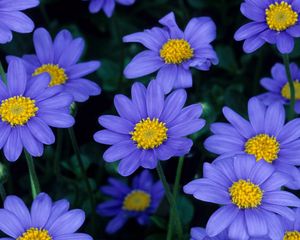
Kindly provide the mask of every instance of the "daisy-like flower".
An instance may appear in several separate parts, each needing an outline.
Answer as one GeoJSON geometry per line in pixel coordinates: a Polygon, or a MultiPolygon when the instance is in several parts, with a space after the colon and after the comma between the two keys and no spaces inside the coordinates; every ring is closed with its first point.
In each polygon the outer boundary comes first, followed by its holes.
{"type": "Polygon", "coordinates": [[[268,236],[272,239],[281,239],[284,233],[281,222],[281,216],[294,222],[295,218],[294,211],[288,207],[300,207],[300,200],[294,194],[279,189],[288,181],[286,175],[275,171],[273,166],[264,161],[257,162],[253,156],[245,155],[237,155],[234,157],[230,158],[210,164],[204,163],[204,178],[198,179],[191,182],[184,186],[184,192],[192,195],[199,200],[210,202],[222,205],[210,218],[206,227],[206,232],[210,237],[214,237],[228,229],[228,239],[240,239],[247,240],[251,237],[263,237],[268,236]]]}
{"type": "Polygon", "coordinates": [[[280,102],[276,102],[266,107],[258,98],[254,97],[249,100],[248,105],[248,110],[249,122],[228,107],[223,107],[223,114],[230,123],[215,123],[211,125],[211,131],[215,134],[206,139],[204,145],[207,150],[220,155],[216,160],[239,154],[249,154],[255,156],[257,161],[263,160],[272,165],[279,171],[286,173],[292,176],[291,182],[287,186],[296,189],[300,187],[300,172],[294,165],[300,165],[299,151],[300,147],[300,118],[295,119],[285,124],[285,111],[283,106],[280,102]]]}
{"type": "Polygon", "coordinates": [[[224,240],[228,238],[228,234],[227,231],[223,231],[223,232],[214,237],[209,237],[207,234],[205,228],[195,227],[191,229],[191,236],[190,240],[224,240]]]}
{"type": "Polygon", "coordinates": [[[189,152],[193,142],[185,136],[200,130],[205,125],[205,121],[199,118],[202,112],[202,105],[196,104],[183,108],[186,101],[186,92],[182,89],[173,92],[165,98],[163,91],[157,81],[152,80],[146,90],[143,84],[139,83],[132,84],[132,100],[123,95],[117,95],[114,100],[115,106],[120,116],[105,115],[99,117],[99,123],[106,129],[98,132],[94,135],[95,141],[103,144],[112,145],[103,155],[104,160],[108,162],[113,162],[121,160],[118,170],[121,175],[127,176],[133,173],[140,166],[150,169],[156,168],[158,160],[167,160],[174,156],[182,156],[189,152]]]}
{"type": "MultiPolygon", "coordinates": [[[[269,92],[257,96],[260,100],[264,102],[267,106],[277,101],[279,101],[285,104],[289,104],[291,97],[290,89],[288,81],[286,74],[284,65],[278,63],[273,66],[271,73],[273,78],[265,78],[261,79],[260,83],[263,87],[269,91],[269,92]]],[[[298,67],[294,62],[290,66],[291,73],[294,85],[296,102],[295,105],[295,111],[300,114],[300,82],[299,84],[300,76],[300,71],[298,67]]]]}
{"type": "MultiPolygon", "coordinates": [[[[69,31],[65,30],[59,32],[53,42],[50,35],[44,28],[40,28],[35,30],[33,38],[36,55],[24,55],[22,58],[25,64],[28,76],[36,76],[42,73],[47,73],[52,77],[48,87],[62,86],[62,91],[71,94],[76,102],[84,102],[91,96],[99,95],[101,91],[100,87],[95,83],[89,80],[85,79],[85,75],[92,73],[100,67],[100,61],[93,61],[78,63],[84,49],[85,44],[83,38],[78,38],[74,39],[69,31]]],[[[16,58],[11,56],[6,59],[9,61],[16,58]]]]}
{"type": "Polygon", "coordinates": [[[106,231],[111,234],[114,233],[123,227],[123,226],[129,218],[136,218],[137,222],[141,225],[146,225],[149,221],[149,216],[155,212],[159,205],[164,195],[164,191],[161,181],[154,182],[152,177],[148,170],[144,170],[140,175],[136,176],[133,180],[132,186],[128,186],[122,182],[116,179],[111,178],[107,181],[109,181],[110,185],[101,187],[101,191],[105,194],[112,197],[114,200],[109,200],[103,203],[98,205],[97,212],[102,216],[115,217],[107,224],[106,231]]]}
{"type": "Polygon", "coordinates": [[[295,212],[295,219],[294,221],[290,221],[287,219],[282,219],[285,233],[283,240],[295,240],[300,239],[300,208],[298,208],[294,210],[295,212]]]}
{"type": "Polygon", "coordinates": [[[107,17],[111,17],[115,8],[115,4],[118,3],[122,5],[130,5],[134,4],[135,0],[82,0],[85,1],[90,1],[89,7],[89,11],[92,13],[98,13],[102,8],[107,17]]]}
{"type": "Polygon", "coordinates": [[[200,70],[209,70],[212,64],[218,64],[218,59],[216,54],[210,43],[216,38],[216,27],[213,21],[208,17],[201,17],[191,19],[184,31],[180,30],[176,22],[173,11],[158,21],[165,27],[161,28],[155,27],[149,30],[128,35],[123,38],[123,42],[137,42],[142,44],[149,49],[140,53],[129,63],[124,71],[124,75],[128,78],[136,78],[150,74],[158,70],[157,79],[163,88],[165,93],[169,93],[172,89],[192,87],[192,74],[189,68],[194,67],[200,70]]]}
{"type": "Polygon", "coordinates": [[[16,196],[9,196],[5,199],[4,208],[0,209],[0,230],[10,237],[0,239],[7,240],[65,240],[69,239],[76,240],[92,240],[92,237],[83,233],[74,233],[83,225],[85,218],[85,213],[79,209],[69,210],[69,202],[66,200],[60,200],[56,202],[52,202],[51,198],[46,193],[41,193],[33,201],[30,212],[22,200],[16,196]]]}
{"type": "Polygon", "coordinates": [[[34,28],[34,24],[32,20],[20,11],[35,7],[39,5],[39,0],[2,0],[0,3],[0,16],[1,14],[0,23],[0,43],[3,44],[11,41],[13,37],[12,31],[20,33],[28,33],[32,32],[34,28]]]}
{"type": "Polygon", "coordinates": [[[276,45],[279,51],[284,54],[292,52],[294,45],[294,38],[300,37],[300,26],[299,22],[300,4],[299,0],[245,0],[245,2],[241,4],[241,11],[243,15],[253,21],[246,24],[239,29],[235,34],[234,38],[238,41],[245,40],[243,48],[246,53],[250,53],[253,52],[262,46],[265,42],[276,45]]]}
{"type": "Polygon", "coordinates": [[[43,152],[43,144],[53,144],[55,140],[54,135],[50,127],[66,128],[71,127],[74,123],[74,119],[70,114],[68,109],[73,100],[72,95],[65,93],[61,93],[60,87],[56,88],[47,88],[50,81],[49,75],[44,74],[28,79],[25,68],[21,60],[12,60],[8,66],[7,79],[7,86],[0,80],[0,130],[1,134],[0,141],[0,149],[3,148],[5,156],[9,161],[14,161],[18,159],[22,151],[23,147],[33,156],[42,156],[43,152]]]}

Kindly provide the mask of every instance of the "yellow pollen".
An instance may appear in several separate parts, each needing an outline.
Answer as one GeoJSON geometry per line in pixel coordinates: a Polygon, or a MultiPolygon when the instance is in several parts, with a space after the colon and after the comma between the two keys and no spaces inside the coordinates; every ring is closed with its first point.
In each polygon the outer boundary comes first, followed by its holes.
{"type": "Polygon", "coordinates": [[[134,131],[129,133],[132,135],[131,139],[136,142],[138,148],[141,148],[146,150],[149,149],[153,149],[159,147],[167,138],[167,133],[168,129],[165,127],[165,123],[161,122],[156,118],[153,118],[152,120],[148,117],[147,119],[143,119],[135,125],[134,131]]]}
{"type": "Polygon", "coordinates": [[[50,75],[51,79],[49,86],[50,87],[63,84],[68,80],[68,78],[63,68],[59,67],[59,65],[49,64],[45,64],[40,67],[36,69],[32,75],[34,76],[38,75],[42,73],[47,73],[50,75]]]}
{"type": "Polygon", "coordinates": [[[293,10],[291,5],[284,1],[282,1],[279,3],[277,2],[268,6],[270,7],[265,11],[266,15],[266,22],[270,29],[278,31],[283,31],[296,24],[298,20],[298,13],[293,10]]]}
{"type": "Polygon", "coordinates": [[[171,39],[163,45],[160,51],[160,57],[168,64],[179,64],[183,62],[192,58],[194,54],[194,51],[186,40],[182,39],[171,39]]]}
{"type": "Polygon", "coordinates": [[[254,137],[250,138],[245,144],[245,151],[246,153],[254,155],[256,157],[256,161],[262,160],[262,159],[268,162],[269,163],[271,163],[278,158],[278,153],[280,149],[280,145],[276,138],[272,136],[270,136],[266,134],[259,134],[254,137]]]}
{"type": "Polygon", "coordinates": [[[254,208],[258,207],[261,203],[261,201],[263,197],[263,192],[258,185],[253,184],[250,180],[240,180],[238,181],[233,183],[233,184],[229,189],[229,191],[231,198],[232,203],[236,205],[241,209],[254,208]]]}
{"type": "Polygon", "coordinates": [[[300,232],[296,231],[289,231],[285,233],[283,240],[300,240],[300,232]]]}
{"type": "Polygon", "coordinates": [[[0,107],[0,116],[2,120],[2,121],[7,122],[12,126],[19,125],[23,125],[27,123],[31,118],[35,116],[38,109],[35,104],[35,100],[33,100],[27,97],[19,96],[15,96],[4,100],[2,100],[0,107]]]}
{"type": "MultiPolygon", "coordinates": [[[[281,90],[281,93],[283,97],[290,100],[291,98],[291,94],[290,90],[289,83],[286,83],[281,90]]],[[[296,100],[300,100],[300,85],[299,80],[296,80],[293,82],[295,91],[295,96],[296,100]]]]}
{"type": "Polygon", "coordinates": [[[139,190],[134,190],[126,196],[123,202],[123,210],[141,212],[145,210],[149,207],[151,202],[151,198],[149,194],[143,191],[139,190]]]}
{"type": "Polygon", "coordinates": [[[36,228],[30,228],[19,237],[15,240],[52,240],[52,238],[49,234],[47,230],[40,229],[36,228]]]}

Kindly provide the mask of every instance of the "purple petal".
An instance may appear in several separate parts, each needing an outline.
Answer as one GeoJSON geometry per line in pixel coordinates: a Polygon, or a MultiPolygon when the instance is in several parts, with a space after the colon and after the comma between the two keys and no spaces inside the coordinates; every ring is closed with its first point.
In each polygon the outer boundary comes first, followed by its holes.
{"type": "Polygon", "coordinates": [[[128,140],[126,141],[120,142],[116,144],[113,145],[104,152],[103,156],[104,160],[108,162],[112,162],[117,161],[128,156],[130,154],[137,149],[135,145],[132,140],[128,140]]]}
{"type": "Polygon", "coordinates": [[[37,55],[39,59],[42,64],[48,64],[53,62],[54,56],[53,45],[51,37],[47,30],[43,28],[39,28],[35,30],[33,38],[35,50],[37,55]]]}

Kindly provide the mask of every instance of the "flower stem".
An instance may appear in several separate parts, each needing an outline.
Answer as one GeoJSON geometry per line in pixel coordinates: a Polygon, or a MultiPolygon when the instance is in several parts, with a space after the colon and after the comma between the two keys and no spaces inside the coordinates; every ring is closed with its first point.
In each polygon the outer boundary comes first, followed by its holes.
{"type": "Polygon", "coordinates": [[[3,202],[4,202],[6,197],[6,193],[5,189],[2,182],[1,184],[0,182],[0,195],[3,202]]]}
{"type": "Polygon", "coordinates": [[[5,72],[2,64],[0,60],[0,74],[1,78],[4,83],[7,83],[6,73],[5,72]]]}
{"type": "Polygon", "coordinates": [[[60,165],[59,163],[62,151],[63,135],[63,130],[61,129],[57,129],[57,145],[55,154],[54,163],[54,172],[56,177],[57,175],[57,179],[60,175],[60,165]]]}
{"type": "Polygon", "coordinates": [[[82,177],[84,181],[88,192],[90,203],[92,214],[92,222],[94,233],[96,229],[95,214],[95,210],[96,204],[94,196],[92,190],[92,188],[86,174],[83,162],[81,156],[80,151],[75,134],[73,127],[69,127],[68,130],[71,141],[76,157],[78,163],[80,168],[82,177]]]}
{"type": "Polygon", "coordinates": [[[31,187],[33,200],[40,192],[40,187],[37,175],[36,173],[34,164],[32,156],[25,150],[24,151],[27,162],[29,172],[31,187]]]}
{"type": "MultiPolygon", "coordinates": [[[[157,169],[158,174],[161,180],[164,187],[167,199],[170,205],[170,215],[174,216],[174,219],[176,227],[178,238],[178,240],[183,240],[183,233],[180,219],[177,208],[175,199],[174,198],[171,192],[170,188],[168,184],[161,165],[160,162],[158,162],[157,169]]],[[[173,227],[171,224],[172,229],[170,231],[172,232],[173,227]]]]}
{"type": "Polygon", "coordinates": [[[294,115],[295,98],[295,89],[294,84],[291,73],[290,66],[289,55],[287,54],[283,54],[282,57],[283,57],[283,61],[285,66],[286,73],[288,80],[290,91],[290,104],[288,118],[289,120],[293,119],[294,115]]]}
{"type": "MultiPolygon", "coordinates": [[[[181,179],[183,163],[184,163],[184,156],[181,156],[179,159],[177,168],[175,182],[173,190],[173,197],[176,203],[177,203],[177,198],[179,191],[180,179],[181,179]]],[[[173,236],[174,218],[173,214],[171,213],[170,215],[168,229],[167,240],[171,240],[173,236]]]]}

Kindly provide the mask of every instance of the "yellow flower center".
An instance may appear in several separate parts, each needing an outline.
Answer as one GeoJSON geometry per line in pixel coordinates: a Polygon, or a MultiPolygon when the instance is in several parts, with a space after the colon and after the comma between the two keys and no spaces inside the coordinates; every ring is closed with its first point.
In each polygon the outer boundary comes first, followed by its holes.
{"type": "Polygon", "coordinates": [[[194,51],[186,40],[182,39],[171,39],[163,45],[160,51],[160,55],[163,60],[168,64],[179,64],[183,62],[192,58],[194,54],[194,51]]]}
{"type": "Polygon", "coordinates": [[[296,231],[289,231],[285,233],[283,240],[300,240],[300,232],[296,231]]]}
{"type": "Polygon", "coordinates": [[[135,126],[134,131],[129,133],[132,135],[131,139],[136,142],[138,148],[141,148],[146,150],[149,149],[153,149],[159,147],[167,138],[167,133],[168,129],[165,127],[165,123],[161,122],[156,118],[151,119],[147,118],[148,119],[143,119],[138,123],[135,126]]]}
{"type": "MultiPolygon", "coordinates": [[[[289,83],[286,83],[283,87],[281,91],[282,96],[285,98],[290,100],[291,99],[291,95],[289,83]]],[[[295,96],[296,100],[300,100],[300,85],[299,80],[297,80],[293,82],[295,91],[295,96]]]]}
{"type": "Polygon", "coordinates": [[[50,75],[51,79],[50,84],[49,82],[49,87],[53,87],[52,86],[64,84],[68,79],[67,74],[66,76],[65,70],[58,65],[50,64],[45,64],[40,67],[36,69],[32,75],[34,76],[38,75],[42,73],[47,73],[50,75]]]}
{"type": "Polygon", "coordinates": [[[26,231],[26,232],[22,234],[23,235],[19,237],[15,240],[52,240],[52,238],[49,234],[47,230],[40,229],[36,228],[31,228],[26,231]]]}
{"type": "Polygon", "coordinates": [[[143,191],[139,190],[134,190],[126,196],[123,202],[123,210],[132,211],[136,211],[140,212],[145,210],[149,207],[151,202],[151,198],[149,194],[143,191]]]}
{"type": "Polygon", "coordinates": [[[238,181],[233,183],[233,184],[229,189],[229,191],[231,198],[232,203],[236,205],[241,209],[254,208],[258,207],[261,203],[261,201],[263,197],[263,192],[258,185],[253,184],[250,180],[240,180],[238,181]]]}
{"type": "Polygon", "coordinates": [[[279,3],[277,2],[268,6],[270,7],[265,11],[266,15],[266,22],[270,29],[278,31],[282,31],[287,29],[292,26],[293,26],[297,23],[298,19],[298,13],[294,11],[293,10],[291,5],[284,1],[282,1],[279,3]]]}
{"type": "Polygon", "coordinates": [[[256,161],[262,160],[262,159],[268,162],[269,163],[271,163],[278,158],[278,153],[280,149],[280,145],[276,138],[272,136],[270,137],[269,135],[265,134],[259,134],[254,137],[250,138],[245,144],[245,151],[246,153],[254,155],[256,157],[256,161]]]}
{"type": "Polygon", "coordinates": [[[38,109],[35,104],[35,100],[33,100],[27,97],[19,96],[15,96],[4,100],[2,100],[0,107],[0,114],[2,121],[7,122],[12,126],[19,125],[23,125],[27,123],[31,118],[35,116],[38,109]]]}

